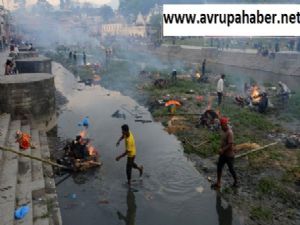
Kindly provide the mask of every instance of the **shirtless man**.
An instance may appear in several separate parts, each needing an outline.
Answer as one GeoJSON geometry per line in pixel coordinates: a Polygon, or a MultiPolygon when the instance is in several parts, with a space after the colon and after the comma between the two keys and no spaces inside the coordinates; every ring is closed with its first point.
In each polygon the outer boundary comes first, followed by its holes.
{"type": "Polygon", "coordinates": [[[219,158],[217,166],[217,182],[212,186],[215,188],[220,188],[221,186],[221,181],[222,171],[225,164],[227,164],[227,165],[232,176],[234,180],[233,187],[237,187],[238,183],[237,182],[237,178],[236,173],[234,169],[234,159],[233,138],[233,133],[231,129],[228,125],[228,118],[224,117],[223,116],[220,120],[220,124],[224,134],[222,138],[221,148],[219,152],[219,158]]]}

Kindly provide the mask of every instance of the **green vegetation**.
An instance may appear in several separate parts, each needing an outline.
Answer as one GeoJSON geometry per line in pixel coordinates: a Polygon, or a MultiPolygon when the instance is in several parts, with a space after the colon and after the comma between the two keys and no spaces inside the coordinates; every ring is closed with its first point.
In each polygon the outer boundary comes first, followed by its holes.
{"type": "Polygon", "coordinates": [[[265,197],[269,198],[276,197],[280,199],[283,203],[290,202],[288,203],[293,203],[297,204],[297,196],[287,190],[285,186],[281,183],[276,178],[272,177],[265,177],[261,179],[260,179],[257,186],[258,196],[261,198],[265,198],[265,197]]]}
{"type": "Polygon", "coordinates": [[[261,180],[259,182],[257,188],[259,192],[260,193],[264,195],[271,195],[277,188],[277,184],[275,180],[271,178],[266,177],[266,178],[259,179],[261,180]]]}
{"type": "Polygon", "coordinates": [[[271,221],[272,217],[272,210],[268,208],[259,206],[260,207],[253,207],[250,212],[250,217],[255,220],[270,221],[271,221]]]}
{"type": "Polygon", "coordinates": [[[300,92],[296,92],[296,93],[292,95],[289,101],[288,108],[287,107],[287,112],[291,114],[294,117],[298,119],[300,119],[300,92]]]}

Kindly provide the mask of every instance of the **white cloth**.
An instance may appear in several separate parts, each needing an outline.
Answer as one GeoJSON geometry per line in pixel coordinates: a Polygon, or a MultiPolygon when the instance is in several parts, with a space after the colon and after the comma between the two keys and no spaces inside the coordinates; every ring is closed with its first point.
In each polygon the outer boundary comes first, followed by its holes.
{"type": "Polygon", "coordinates": [[[285,83],[282,83],[282,89],[284,93],[288,93],[288,94],[292,92],[290,90],[285,83]]]}
{"type": "Polygon", "coordinates": [[[221,77],[218,81],[217,86],[217,92],[218,92],[222,93],[224,89],[224,81],[221,77]]]}

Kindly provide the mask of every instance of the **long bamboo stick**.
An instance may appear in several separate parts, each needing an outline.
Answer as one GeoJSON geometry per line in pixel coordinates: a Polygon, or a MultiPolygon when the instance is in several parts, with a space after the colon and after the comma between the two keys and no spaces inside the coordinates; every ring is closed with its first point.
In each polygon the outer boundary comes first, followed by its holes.
{"type": "Polygon", "coordinates": [[[255,152],[259,151],[274,145],[278,144],[278,142],[273,142],[275,143],[271,143],[267,145],[257,148],[254,149],[241,154],[235,156],[235,158],[240,158],[249,154],[255,152]]]}
{"type": "Polygon", "coordinates": [[[182,115],[191,116],[199,116],[203,114],[199,113],[177,113],[171,114],[173,113],[168,113],[166,114],[162,114],[164,117],[165,115],[172,116],[182,115]]]}
{"type": "Polygon", "coordinates": [[[209,141],[207,140],[200,143],[196,145],[192,144],[187,138],[184,138],[185,142],[194,148],[197,148],[207,143],[209,143],[209,141]]]}
{"type": "Polygon", "coordinates": [[[7,148],[0,146],[0,150],[11,152],[22,156],[25,157],[35,160],[40,161],[44,163],[49,164],[53,166],[60,167],[60,168],[69,169],[68,167],[55,163],[49,160],[47,160],[37,157],[21,152],[8,148],[7,148]]]}

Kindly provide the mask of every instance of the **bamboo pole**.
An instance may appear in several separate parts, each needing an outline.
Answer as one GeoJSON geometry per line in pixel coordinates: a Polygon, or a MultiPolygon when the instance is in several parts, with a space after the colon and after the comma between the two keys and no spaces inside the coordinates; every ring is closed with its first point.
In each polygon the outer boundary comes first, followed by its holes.
{"type": "Polygon", "coordinates": [[[171,114],[173,113],[168,113],[166,114],[162,114],[164,117],[165,115],[172,116],[182,115],[185,116],[183,115],[188,116],[199,116],[203,114],[199,113],[177,113],[171,114]]]}
{"type": "Polygon", "coordinates": [[[21,152],[8,148],[7,148],[0,146],[0,150],[11,152],[19,155],[25,157],[35,160],[40,161],[44,163],[49,164],[53,166],[59,167],[65,169],[69,169],[68,167],[55,163],[49,160],[44,159],[37,157],[21,152]]]}
{"type": "Polygon", "coordinates": [[[192,144],[187,138],[184,138],[185,142],[194,148],[197,148],[207,143],[209,143],[209,141],[207,140],[200,143],[196,145],[192,144]]]}
{"type": "Polygon", "coordinates": [[[252,153],[259,151],[274,145],[278,144],[278,142],[274,142],[272,143],[271,143],[267,145],[257,148],[254,149],[249,151],[235,156],[235,158],[240,158],[249,154],[252,153]]]}

